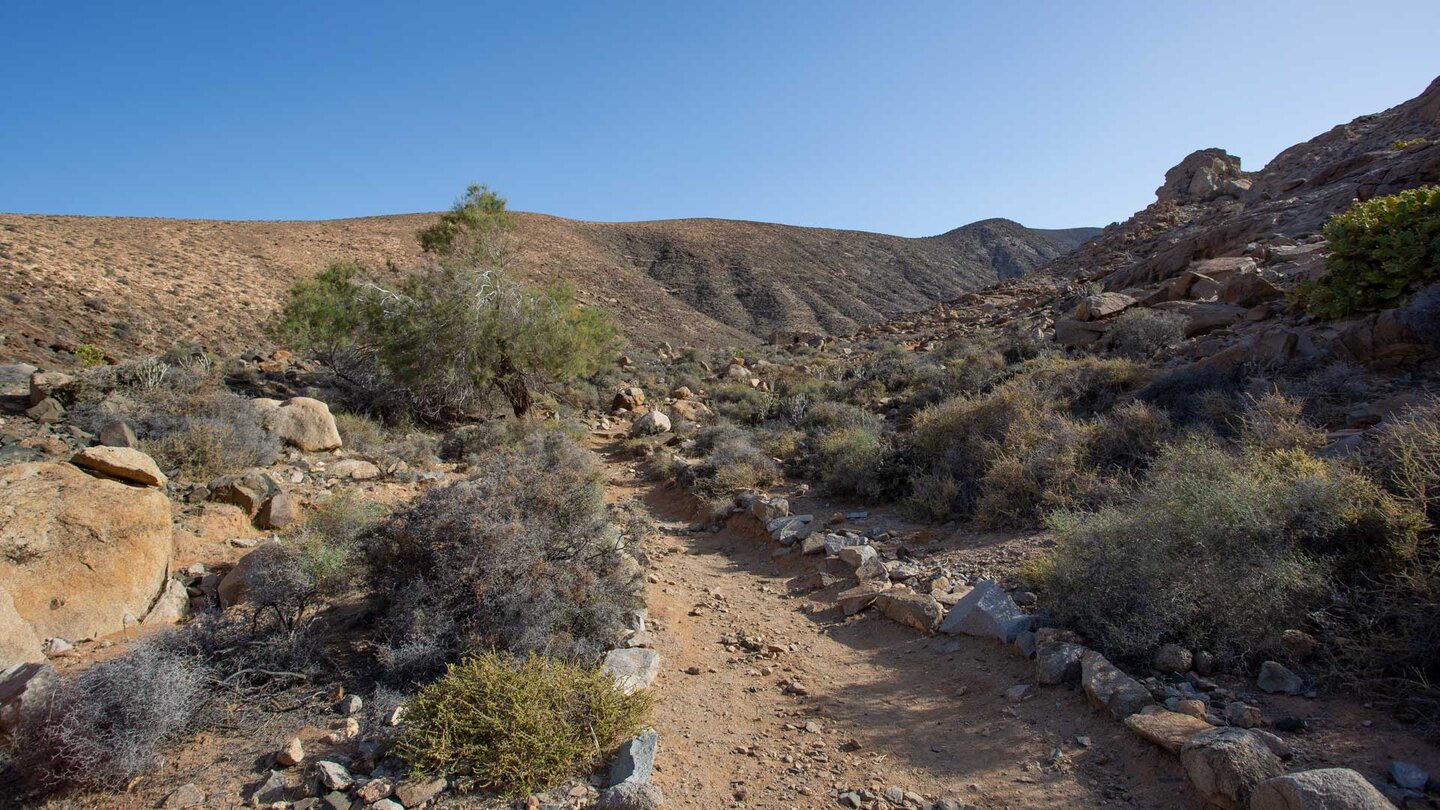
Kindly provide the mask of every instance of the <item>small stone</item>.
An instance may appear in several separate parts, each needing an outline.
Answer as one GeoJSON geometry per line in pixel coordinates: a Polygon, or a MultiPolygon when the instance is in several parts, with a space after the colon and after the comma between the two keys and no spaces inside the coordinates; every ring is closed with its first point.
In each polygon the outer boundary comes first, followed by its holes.
{"type": "Polygon", "coordinates": [[[275,756],[276,762],[281,765],[288,767],[297,765],[304,760],[305,753],[302,741],[297,737],[293,737],[286,744],[275,756]]]}
{"type": "Polygon", "coordinates": [[[43,646],[43,652],[48,657],[59,657],[64,656],[74,651],[74,646],[66,640],[58,637],[54,637],[46,640],[43,646]]]}
{"type": "Polygon", "coordinates": [[[102,445],[114,447],[133,448],[138,448],[138,440],[132,428],[125,421],[117,419],[104,424],[99,434],[99,440],[102,445]]]}
{"type": "Polygon", "coordinates": [[[1030,697],[1033,692],[1033,688],[1028,684],[1017,684],[1010,687],[1005,691],[1004,696],[1009,703],[1018,703],[1030,697]]]}
{"type": "Polygon", "coordinates": [[[321,760],[316,765],[318,774],[321,781],[325,786],[333,790],[346,790],[354,784],[354,779],[347,769],[341,764],[327,760],[321,760]]]}
{"type": "Polygon", "coordinates": [[[650,783],[635,781],[626,781],[602,791],[595,806],[599,810],[654,810],[663,804],[663,794],[659,787],[650,783]]]}
{"type": "Polygon", "coordinates": [[[1202,676],[1206,676],[1210,675],[1214,672],[1215,658],[1213,654],[1205,651],[1199,651],[1194,654],[1193,663],[1195,672],[1202,676]]]}
{"type": "Polygon", "coordinates": [[[363,708],[363,700],[360,696],[351,694],[344,697],[339,701],[336,707],[337,712],[344,715],[354,715],[359,713],[363,708]]]}
{"type": "Polygon", "coordinates": [[[1196,718],[1205,719],[1208,710],[1204,701],[1196,699],[1180,699],[1177,704],[1177,711],[1196,718]]]}
{"type": "Polygon", "coordinates": [[[383,778],[372,778],[356,789],[355,796],[368,804],[390,797],[394,788],[393,784],[388,780],[383,778]]]}
{"type": "Polygon", "coordinates": [[[203,805],[206,801],[206,795],[195,783],[187,783],[174,790],[166,797],[162,806],[167,810],[179,810],[203,805]]]}

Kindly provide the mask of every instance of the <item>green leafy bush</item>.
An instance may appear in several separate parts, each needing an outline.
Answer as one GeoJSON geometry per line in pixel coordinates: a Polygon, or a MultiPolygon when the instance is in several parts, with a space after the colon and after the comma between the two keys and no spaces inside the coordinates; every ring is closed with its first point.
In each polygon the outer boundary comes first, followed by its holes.
{"type": "Polygon", "coordinates": [[[569,777],[583,774],[643,728],[652,702],[647,691],[626,695],[608,673],[536,655],[520,658],[487,651],[450,666],[443,677],[423,689],[406,704],[405,721],[395,748],[397,754],[420,773],[446,775],[463,790],[486,789],[514,798],[553,788],[569,777]]]}
{"type": "Polygon", "coordinates": [[[562,285],[533,290],[515,279],[511,270],[518,248],[512,236],[513,224],[502,199],[482,187],[473,187],[440,222],[419,234],[423,248],[437,260],[396,285],[369,278],[353,263],[336,263],[317,277],[292,286],[277,332],[295,345],[315,349],[340,378],[371,393],[380,406],[399,398],[395,408],[429,420],[442,420],[480,408],[490,394],[502,397],[517,417],[528,413],[538,392],[548,385],[594,374],[614,356],[617,332],[602,310],[578,306],[569,287],[562,285]]]}
{"type": "Polygon", "coordinates": [[[1426,186],[1362,202],[1331,218],[1323,229],[1330,252],[1327,262],[1328,272],[1316,282],[1301,289],[1301,296],[1310,312],[1326,317],[1345,317],[1358,313],[1399,306],[1407,297],[1429,283],[1440,281],[1440,186],[1426,186]]]}

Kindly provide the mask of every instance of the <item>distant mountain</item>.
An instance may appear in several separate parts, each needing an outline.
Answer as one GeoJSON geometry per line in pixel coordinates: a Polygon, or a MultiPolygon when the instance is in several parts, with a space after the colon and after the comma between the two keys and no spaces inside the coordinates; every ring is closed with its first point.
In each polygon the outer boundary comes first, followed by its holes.
{"type": "MultiPolygon", "coordinates": [[[[1004,219],[984,220],[934,237],[910,238],[862,232],[713,219],[600,224],[525,213],[516,216],[522,242],[521,271],[533,280],[571,282],[582,301],[611,310],[631,341],[654,342],[663,339],[698,345],[745,345],[765,339],[777,329],[844,333],[898,314],[918,310],[992,282],[1024,273],[1068,252],[1099,229],[1034,230],[1004,219]]],[[[264,330],[293,280],[318,272],[331,260],[353,257],[374,268],[414,266],[420,258],[413,234],[435,218],[434,213],[309,222],[224,221],[0,214],[0,358],[63,366],[75,345],[92,342],[116,358],[161,350],[177,342],[193,342],[224,352],[266,345],[264,330]]]]}

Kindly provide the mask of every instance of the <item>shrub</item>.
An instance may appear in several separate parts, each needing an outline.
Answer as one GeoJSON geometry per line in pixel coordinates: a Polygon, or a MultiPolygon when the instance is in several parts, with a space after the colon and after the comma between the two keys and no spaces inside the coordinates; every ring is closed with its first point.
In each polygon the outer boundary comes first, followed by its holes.
{"type": "Polygon", "coordinates": [[[518,418],[529,412],[537,389],[593,374],[610,360],[617,345],[615,328],[601,310],[578,306],[569,287],[558,285],[536,291],[518,282],[510,272],[517,252],[512,221],[504,200],[487,189],[473,186],[437,224],[418,235],[424,251],[439,258],[433,264],[390,287],[369,278],[353,263],[334,264],[318,277],[298,282],[291,290],[277,332],[297,345],[316,349],[333,370],[351,382],[381,393],[403,392],[404,405],[423,419],[438,420],[475,410],[492,394],[502,397],[518,418]]]}
{"type": "Polygon", "coordinates": [[[1159,351],[1179,344],[1184,338],[1185,317],[1177,313],[1140,307],[1132,307],[1119,315],[1106,332],[1103,341],[1103,348],[1113,354],[1133,360],[1147,360],[1159,351]]]}
{"type": "Polygon", "coordinates": [[[535,655],[520,658],[494,653],[480,653],[450,666],[444,676],[409,700],[396,751],[414,770],[429,774],[442,774],[457,781],[461,790],[486,789],[514,798],[553,788],[567,778],[583,774],[643,728],[652,700],[646,691],[625,695],[608,673],[535,655]]]}
{"type": "Polygon", "coordinates": [[[961,493],[960,484],[948,473],[922,475],[915,478],[912,485],[912,490],[906,501],[907,509],[919,519],[940,520],[946,519],[959,508],[957,501],[961,493]]]}
{"type": "Polygon", "coordinates": [[[396,514],[371,543],[369,576],[388,601],[384,622],[389,661],[398,674],[424,674],[424,664],[453,660],[469,649],[498,647],[518,652],[538,651],[561,656],[592,656],[610,647],[629,614],[641,606],[642,572],[633,557],[625,552],[604,508],[599,479],[589,454],[562,433],[549,432],[528,437],[518,445],[478,456],[472,478],[426,492],[411,507],[396,514]],[[419,669],[407,673],[406,660],[419,669]]]}
{"type": "Polygon", "coordinates": [[[1440,400],[1432,399],[1427,403],[1412,407],[1377,429],[1375,446],[1368,452],[1367,464],[1390,491],[1427,516],[1433,531],[1440,527],[1440,400]]]}
{"type": "Polygon", "coordinates": [[[761,487],[777,483],[781,477],[780,468],[772,459],[754,446],[746,433],[732,426],[718,426],[700,431],[696,440],[696,450],[704,455],[704,460],[690,469],[688,485],[700,496],[714,499],[727,498],[743,490],[761,487]]]}
{"type": "Polygon", "coordinates": [[[439,443],[434,436],[402,423],[390,426],[365,415],[347,412],[335,413],[336,424],[347,448],[354,452],[378,461],[402,461],[411,465],[425,465],[438,460],[439,443]]]}
{"type": "Polygon", "coordinates": [[[848,427],[826,434],[815,443],[816,461],[820,481],[827,491],[837,494],[851,494],[874,498],[884,497],[881,475],[882,469],[891,451],[887,440],[877,431],[864,427],[848,427]]]}
{"type": "Polygon", "coordinates": [[[152,770],[163,747],[177,741],[204,707],[205,672],[197,661],[154,643],[143,643],[122,656],[95,664],[57,684],[40,707],[26,712],[10,746],[20,770],[43,784],[118,788],[131,779],[152,770]]]}
{"type": "Polygon", "coordinates": [[[1352,573],[1357,563],[1376,570],[1409,553],[1416,539],[1414,518],[1362,476],[1296,451],[1250,450],[1236,457],[1210,442],[1194,440],[1166,448],[1137,489],[1124,502],[1089,513],[1059,512],[1050,519],[1059,543],[1040,583],[1053,614],[1111,655],[1134,661],[1144,661],[1161,642],[1173,641],[1234,657],[1274,648],[1279,631],[1296,625],[1325,592],[1333,576],[1352,573]]]}
{"type": "Polygon", "coordinates": [[[738,424],[749,425],[757,425],[773,416],[777,398],[772,394],[749,386],[743,383],[732,383],[717,387],[712,393],[713,406],[718,415],[738,424]]]}
{"type": "Polygon", "coordinates": [[[975,516],[983,527],[992,529],[1029,526],[1038,523],[1045,513],[1058,508],[1087,505],[1095,498],[1081,495],[1099,487],[1098,477],[1084,467],[1084,454],[1091,428],[1059,414],[1048,414],[1039,425],[1026,426],[1027,431],[1033,427],[1038,431],[1030,435],[1008,437],[996,457],[991,460],[979,482],[981,494],[975,505],[975,516]]]}
{"type": "Polygon", "coordinates": [[[1302,289],[1302,298],[1310,312],[1326,317],[1345,317],[1356,313],[1398,306],[1421,287],[1440,280],[1440,186],[1426,186],[1357,203],[1331,218],[1323,229],[1330,253],[1327,259],[1328,271],[1321,279],[1302,289]]]}
{"type": "Polygon", "coordinates": [[[1248,397],[1247,406],[1240,416],[1242,441],[1249,446],[1270,450],[1317,450],[1326,444],[1326,433],[1303,420],[1303,402],[1276,393],[1272,393],[1258,398],[1248,397]]]}
{"type": "Polygon", "coordinates": [[[97,367],[105,364],[105,356],[103,350],[93,344],[85,343],[76,346],[74,353],[76,360],[80,363],[82,367],[89,368],[97,367]]]}

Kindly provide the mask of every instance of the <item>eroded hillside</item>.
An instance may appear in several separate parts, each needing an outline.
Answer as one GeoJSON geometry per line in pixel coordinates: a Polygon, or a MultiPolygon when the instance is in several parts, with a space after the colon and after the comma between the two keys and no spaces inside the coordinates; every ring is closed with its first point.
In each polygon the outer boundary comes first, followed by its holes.
{"type": "MultiPolygon", "coordinates": [[[[582,302],[610,309],[631,341],[648,342],[666,339],[701,345],[747,345],[783,330],[841,333],[945,300],[976,287],[1032,269],[1073,248],[1096,230],[1035,231],[1006,220],[986,220],[933,237],[914,239],[870,233],[709,219],[626,223],[583,222],[535,214],[518,216],[522,271],[533,280],[570,282],[582,302]]],[[[290,284],[340,258],[355,258],[374,268],[415,266],[420,257],[414,234],[435,215],[417,214],[314,222],[253,222],[56,216],[0,215],[0,357],[49,365],[68,365],[75,345],[93,343],[115,359],[160,350],[179,342],[197,343],[224,355],[266,345],[264,330],[290,284]]]]}

